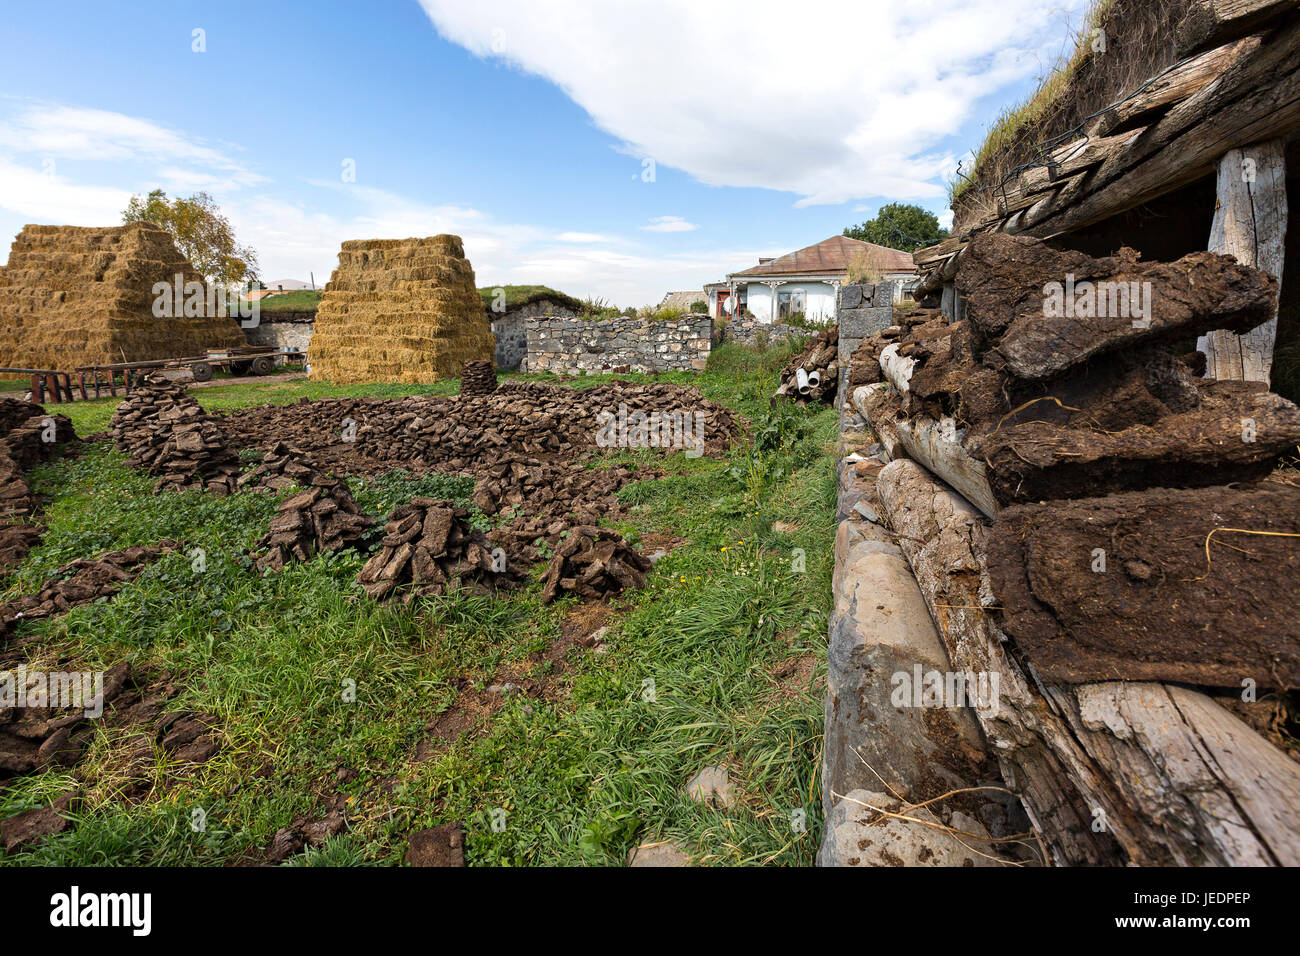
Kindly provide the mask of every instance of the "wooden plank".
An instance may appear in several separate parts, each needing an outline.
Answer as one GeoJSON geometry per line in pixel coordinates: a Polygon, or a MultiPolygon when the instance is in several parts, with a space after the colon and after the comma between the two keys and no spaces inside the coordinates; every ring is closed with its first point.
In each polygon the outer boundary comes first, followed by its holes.
{"type": "Polygon", "coordinates": [[[1300,3],[1295,0],[1196,0],[1176,30],[1176,51],[1180,58],[1223,43],[1254,31],[1276,19],[1300,9],[1300,3]]]}
{"type": "Polygon", "coordinates": [[[1139,93],[1123,101],[1098,119],[1098,132],[1106,136],[1147,124],[1157,118],[1155,114],[1191,96],[1235,64],[1238,60],[1258,49],[1260,37],[1248,37],[1217,47],[1161,74],[1139,93]]]}
{"type": "Polygon", "coordinates": [[[914,262],[918,267],[931,265],[956,253],[965,243],[964,239],[956,237],[951,237],[936,244],[917,251],[913,253],[914,262]]]}
{"type": "Polygon", "coordinates": [[[1091,175],[1086,196],[1054,213],[1032,229],[1030,234],[1043,238],[1064,234],[1113,216],[1213,172],[1226,151],[1300,130],[1300,23],[1297,23],[1188,99],[1179,104],[1121,154],[1108,159],[1091,175]]]}
{"type": "MultiPolygon", "coordinates": [[[[1072,141],[1053,153],[1054,165],[1037,166],[1027,170],[1006,188],[1007,197],[1017,202],[1023,197],[1037,194],[1058,187],[1061,181],[1070,179],[1128,148],[1144,132],[1145,126],[1110,136],[1085,136],[1072,141]]],[[[1007,206],[1008,211],[1023,207],[1012,204],[1007,206]]]]}
{"type": "MultiPolygon", "coordinates": [[[[1091,225],[1213,173],[1224,152],[1260,141],[1281,138],[1300,129],[1300,23],[1288,23],[1266,40],[1254,35],[1233,46],[1236,54],[1224,71],[1177,104],[1158,122],[1129,134],[1116,133],[1123,145],[1111,147],[1101,163],[1088,166],[1048,203],[1034,204],[1032,216],[1021,216],[1013,225],[1015,229],[1040,238],[1051,238],[1091,225]]],[[[943,242],[943,257],[950,257],[962,249],[968,236],[986,228],[981,224],[943,242]]],[[[918,257],[918,267],[927,274],[936,255],[926,261],[918,257]]]]}
{"type": "MultiPolygon", "coordinates": [[[[1288,213],[1284,141],[1276,140],[1241,150],[1231,150],[1220,160],[1217,181],[1217,199],[1208,249],[1230,255],[1239,262],[1271,273],[1282,280],[1288,213]]],[[[1270,320],[1241,336],[1228,331],[1213,331],[1197,340],[1197,348],[1207,355],[1207,378],[1269,382],[1277,324],[1276,303],[1270,320]]]]}

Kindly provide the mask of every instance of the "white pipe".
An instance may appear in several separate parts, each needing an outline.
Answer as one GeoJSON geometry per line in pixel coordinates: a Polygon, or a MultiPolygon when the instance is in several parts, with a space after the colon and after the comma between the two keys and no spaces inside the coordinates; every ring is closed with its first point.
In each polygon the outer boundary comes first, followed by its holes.
{"type": "Polygon", "coordinates": [[[810,389],[808,372],[802,368],[796,369],[796,380],[799,394],[808,394],[810,389]]]}

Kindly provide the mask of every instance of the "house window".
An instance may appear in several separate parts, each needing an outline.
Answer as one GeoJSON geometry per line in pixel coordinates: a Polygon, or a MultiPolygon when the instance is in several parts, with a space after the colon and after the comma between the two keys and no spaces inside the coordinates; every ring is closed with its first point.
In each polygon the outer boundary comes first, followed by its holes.
{"type": "Polygon", "coordinates": [[[778,292],[778,318],[788,318],[795,314],[802,315],[806,312],[804,291],[793,291],[789,292],[778,292]]]}

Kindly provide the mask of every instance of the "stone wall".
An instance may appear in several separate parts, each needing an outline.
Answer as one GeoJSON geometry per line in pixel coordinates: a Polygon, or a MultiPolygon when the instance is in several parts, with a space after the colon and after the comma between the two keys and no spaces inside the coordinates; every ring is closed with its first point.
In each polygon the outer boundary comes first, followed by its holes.
{"type": "Polygon", "coordinates": [[[721,341],[745,345],[753,345],[756,339],[764,339],[770,344],[794,337],[810,337],[816,334],[816,330],[775,323],[766,323],[751,319],[734,319],[722,328],[720,337],[721,341]]]}
{"type": "Polygon", "coordinates": [[[837,298],[837,319],[839,326],[839,382],[837,391],[836,406],[842,405],[846,396],[850,358],[863,339],[880,330],[894,324],[893,318],[894,282],[850,283],[841,285],[837,298]]]}
{"type": "Polygon", "coordinates": [[[316,313],[312,311],[292,312],[277,311],[273,313],[262,312],[257,326],[244,329],[244,335],[249,345],[273,348],[287,348],[306,351],[312,336],[316,313]]]}
{"type": "Polygon", "coordinates": [[[526,323],[528,319],[540,317],[574,317],[574,312],[543,298],[502,314],[489,313],[492,331],[495,337],[494,363],[499,371],[515,371],[519,369],[527,352],[527,342],[526,323]]]}
{"type": "Polygon", "coordinates": [[[656,321],[645,318],[622,317],[598,321],[588,321],[568,318],[530,319],[526,320],[527,352],[523,367],[525,371],[576,374],[580,372],[647,372],[705,369],[711,348],[712,320],[708,315],[689,315],[676,320],[656,321]]]}

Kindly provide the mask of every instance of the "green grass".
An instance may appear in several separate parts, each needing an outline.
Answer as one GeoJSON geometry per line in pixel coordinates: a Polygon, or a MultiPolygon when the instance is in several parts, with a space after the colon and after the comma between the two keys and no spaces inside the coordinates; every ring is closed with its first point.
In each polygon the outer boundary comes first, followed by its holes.
{"type": "MultiPolygon", "coordinates": [[[[749,438],[722,460],[623,452],[597,464],[650,460],[667,472],[662,479],[631,484],[620,493],[631,514],[619,527],[634,538],[667,533],[683,539],[609,620],[608,655],[569,646],[560,669],[541,652],[555,645],[574,600],[543,606],[535,583],[504,601],[459,594],[399,607],[375,605],[354,582],[365,556],[352,551],[321,557],[262,578],[249,570],[249,555],[275,508],[275,499],[247,492],[220,499],[197,492],[151,494],[151,480],[130,470],[116,451],[103,444],[36,469],[32,480],[47,500],[45,540],[0,590],[29,589],[70,557],[173,537],[206,551],[207,570],[195,574],[186,551],[165,556],[110,600],[20,628],[43,639],[32,654],[98,668],[124,659],[172,677],[181,692],[170,706],[217,717],[224,745],[215,759],[187,774],[156,751],[149,794],[135,803],[120,799],[125,733],[102,728],[78,769],[30,774],[0,792],[0,817],[42,804],[75,785],[86,797],[75,826],[6,864],[223,864],[257,859],[276,830],[300,816],[319,816],[323,800],[337,793],[347,800],[349,831],[293,865],[399,864],[411,830],[455,820],[465,823],[470,865],[613,865],[643,838],[674,838],[702,864],[811,864],[819,838],[822,701],[834,514],[834,411],[791,409],[769,415],[767,401],[789,348],[761,354],[724,345],[704,373],[661,377],[692,383],[750,420],[749,438]],[[416,760],[427,723],[452,707],[483,698],[489,683],[539,681],[545,693],[513,697],[477,732],[416,760]],[[727,765],[740,799],[730,810],[701,807],[684,796],[683,786],[697,770],[712,763],[727,765]],[[199,806],[207,813],[207,830],[196,834],[188,821],[199,806]],[[795,810],[807,814],[804,833],[790,826],[795,810]],[[343,698],[349,680],[358,689],[354,703],[343,698]]],[[[382,513],[418,493],[466,500],[473,483],[453,476],[392,474],[351,483],[364,510],[382,513]]],[[[205,405],[296,399],[281,386],[252,384],[196,392],[205,405]]],[[[71,408],[91,421],[87,403],[71,408]]],[[[590,375],[577,388],[610,378],[590,375]]]]}
{"type": "Polygon", "coordinates": [[[582,301],[544,285],[507,285],[486,287],[478,289],[486,311],[491,312],[497,300],[498,290],[504,290],[505,306],[511,309],[520,307],[542,300],[547,300],[567,308],[576,313],[582,309],[582,301]]]}
{"type": "Polygon", "coordinates": [[[1092,30],[1103,27],[1115,0],[1092,0],[1070,54],[1054,66],[1023,101],[1004,108],[991,125],[976,155],[968,178],[954,176],[949,183],[949,206],[953,205],[976,181],[988,188],[992,183],[982,181],[989,176],[1002,176],[1002,167],[1009,167],[1012,163],[1025,161],[1026,157],[1008,158],[1007,154],[1022,137],[1025,130],[1041,123],[1055,107],[1058,100],[1069,88],[1069,81],[1091,52],[1092,30]],[[998,171],[992,174],[987,173],[990,167],[998,171]]]}
{"type": "Polygon", "coordinates": [[[294,311],[317,311],[323,294],[323,290],[295,290],[276,294],[259,300],[261,312],[294,311]]]}

